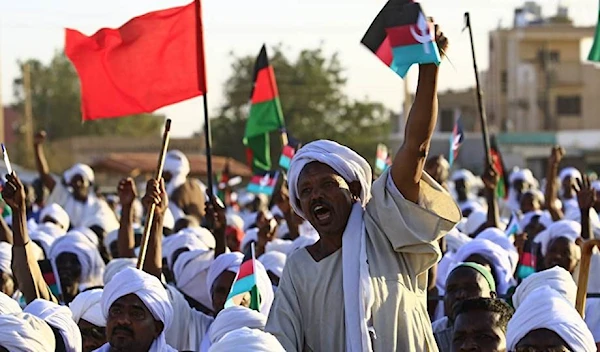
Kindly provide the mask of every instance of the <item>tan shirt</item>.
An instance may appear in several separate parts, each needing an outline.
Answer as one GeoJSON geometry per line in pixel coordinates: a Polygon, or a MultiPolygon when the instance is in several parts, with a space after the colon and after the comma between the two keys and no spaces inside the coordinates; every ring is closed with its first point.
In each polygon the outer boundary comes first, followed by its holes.
{"type": "MultiPolygon", "coordinates": [[[[420,206],[404,199],[386,172],[373,184],[371,200],[367,206],[364,217],[367,235],[367,254],[371,279],[375,295],[372,310],[372,320],[376,336],[373,342],[374,351],[437,351],[426,308],[427,270],[441,258],[437,240],[450,230],[460,219],[460,210],[449,194],[425,173],[421,181],[420,206]]],[[[342,256],[340,250],[319,262],[315,262],[305,248],[289,256],[265,330],[275,335],[287,351],[345,351],[344,297],[342,287],[342,256]]]]}

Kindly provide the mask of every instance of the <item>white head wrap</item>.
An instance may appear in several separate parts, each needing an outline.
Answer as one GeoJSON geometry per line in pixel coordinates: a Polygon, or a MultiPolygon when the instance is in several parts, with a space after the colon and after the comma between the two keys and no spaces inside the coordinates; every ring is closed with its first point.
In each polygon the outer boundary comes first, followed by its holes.
{"type": "Polygon", "coordinates": [[[471,186],[476,182],[475,177],[472,172],[466,169],[460,169],[453,172],[453,173],[451,177],[451,181],[455,182],[459,180],[464,180],[465,185],[469,186],[470,184],[471,186]]]}
{"type": "Polygon", "coordinates": [[[472,238],[462,233],[455,227],[451,231],[446,234],[445,238],[447,251],[454,252],[458,251],[461,247],[467,243],[472,241],[472,238]]]}
{"type": "Polygon", "coordinates": [[[167,195],[171,196],[173,191],[174,191],[186,182],[186,179],[190,171],[190,166],[188,158],[181,151],[177,150],[171,150],[166,154],[164,167],[164,171],[171,173],[172,177],[170,181],[166,186],[167,195]]]}
{"type": "Polygon", "coordinates": [[[95,180],[94,173],[91,167],[85,164],[78,163],[74,165],[69,169],[64,172],[63,176],[67,183],[71,183],[72,179],[77,175],[82,176],[83,180],[89,183],[94,183],[95,180]]]}
{"type": "Polygon", "coordinates": [[[50,253],[50,257],[54,266],[56,266],[56,261],[59,255],[66,252],[75,254],[81,265],[81,280],[80,284],[83,289],[90,287],[101,285],[104,271],[105,265],[96,247],[85,236],[74,234],[68,234],[56,240],[52,246],[50,253]]]}
{"type": "Polygon", "coordinates": [[[103,289],[93,289],[79,293],[69,305],[75,323],[78,323],[82,319],[98,327],[106,327],[106,318],[103,316],[101,302],[103,289]]]}
{"type": "Polygon", "coordinates": [[[45,257],[49,257],[49,254],[51,250],[51,248],[56,239],[57,238],[45,232],[39,231],[40,230],[36,230],[31,232],[30,231],[29,237],[30,235],[31,240],[39,244],[42,248],[45,254],[45,257]]]}
{"type": "Polygon", "coordinates": [[[481,239],[485,239],[490,241],[498,245],[506,250],[509,259],[511,263],[512,273],[517,269],[519,259],[519,255],[515,246],[514,245],[504,232],[497,228],[488,228],[480,233],[476,238],[481,239]]]}
{"type": "MultiPolygon", "coordinates": [[[[537,235],[534,240],[535,243],[540,243],[541,247],[542,255],[546,256],[549,246],[554,239],[562,237],[566,238],[573,243],[580,237],[581,231],[581,225],[575,221],[567,220],[561,220],[554,223],[548,228],[537,235]]],[[[576,253],[580,256],[580,247],[576,247],[579,249],[576,253]]]]}
{"type": "Polygon", "coordinates": [[[11,267],[12,261],[12,247],[13,246],[8,243],[4,242],[0,242],[0,272],[5,273],[6,273],[12,276],[13,275],[11,267]]]}
{"type": "Polygon", "coordinates": [[[285,254],[278,252],[269,252],[260,256],[258,259],[264,266],[267,271],[270,271],[278,277],[281,278],[286,261],[287,257],[285,254]]]}
{"type": "Polygon", "coordinates": [[[248,249],[247,246],[251,244],[250,243],[259,241],[258,240],[258,235],[259,229],[255,227],[249,229],[245,231],[245,234],[240,244],[240,250],[244,252],[248,249]]]}
{"type": "MultiPolygon", "coordinates": [[[[206,282],[206,287],[208,291],[208,296],[212,297],[211,292],[213,284],[216,280],[223,272],[228,271],[232,272],[236,274],[238,271],[244,257],[243,253],[237,252],[233,252],[231,253],[225,253],[218,256],[211,264],[207,275],[206,282]]],[[[212,307],[212,298],[210,300],[211,302],[210,307],[212,307]]]]}
{"type": "Polygon", "coordinates": [[[114,277],[117,274],[122,271],[126,268],[135,268],[137,264],[137,258],[115,258],[110,261],[106,266],[103,277],[104,285],[108,284],[114,277]]]}
{"type": "Polygon", "coordinates": [[[0,315],[9,314],[14,314],[22,312],[22,310],[17,301],[13,299],[5,294],[1,292],[0,293],[0,315]]]}
{"type": "Polygon", "coordinates": [[[217,316],[211,325],[208,331],[208,336],[212,345],[221,340],[224,335],[230,332],[244,327],[254,329],[264,330],[266,324],[267,318],[266,316],[254,310],[239,306],[232,306],[221,311],[217,316]]]}
{"type": "Polygon", "coordinates": [[[580,171],[573,167],[567,167],[563,169],[562,169],[559,175],[559,178],[562,183],[565,179],[571,177],[569,178],[574,178],[580,180],[582,179],[582,175],[581,175],[580,171]]]}
{"type": "Polygon", "coordinates": [[[41,319],[30,314],[22,313],[11,315],[0,315],[0,346],[4,347],[11,352],[55,352],[55,338],[52,329],[41,319]]]}
{"type": "Polygon", "coordinates": [[[188,232],[180,232],[167,237],[163,238],[163,258],[167,259],[168,268],[173,269],[173,254],[180,249],[186,249],[191,251],[196,250],[209,250],[210,248],[196,235],[192,233],[188,232]]]}
{"type": "Polygon", "coordinates": [[[487,220],[487,212],[480,210],[474,210],[468,217],[465,226],[465,231],[467,235],[471,235],[475,233],[487,220]]]}
{"type": "Polygon", "coordinates": [[[508,350],[514,350],[521,339],[533,330],[546,329],[553,331],[563,339],[568,345],[572,351],[596,351],[596,346],[593,337],[583,320],[573,306],[560,294],[548,286],[542,286],[533,291],[523,300],[508,324],[506,336],[508,350]]]}
{"type": "Polygon", "coordinates": [[[471,212],[486,212],[486,210],[477,200],[471,199],[469,199],[465,201],[460,203],[460,208],[462,213],[466,212],[466,210],[471,210],[471,212]]]}
{"type": "Polygon", "coordinates": [[[173,310],[167,293],[164,287],[157,278],[140,270],[133,268],[126,268],[118,274],[105,286],[102,297],[102,308],[104,317],[108,319],[109,309],[115,301],[124,296],[131,294],[135,294],[144,304],[151,313],[155,320],[161,321],[164,325],[163,331],[153,343],[151,347],[151,351],[165,351],[169,349],[165,339],[165,331],[167,331],[171,323],[173,316],[173,310]]]}
{"type": "Polygon", "coordinates": [[[459,250],[453,258],[455,263],[460,262],[466,262],[470,256],[476,254],[480,255],[490,262],[496,283],[498,294],[505,294],[510,287],[514,284],[512,265],[507,251],[500,246],[488,240],[476,238],[459,249],[459,250]]]}
{"type": "Polygon", "coordinates": [[[163,217],[163,227],[167,229],[173,230],[174,226],[175,226],[175,218],[172,211],[168,208],[167,208],[163,217]]]}
{"type": "Polygon", "coordinates": [[[210,267],[214,257],[214,252],[211,250],[195,250],[182,253],[175,262],[173,271],[177,287],[184,293],[210,309],[212,309],[212,305],[209,292],[206,286],[206,278],[210,267]]]}
{"type": "Polygon", "coordinates": [[[538,183],[530,169],[524,169],[518,169],[512,172],[509,177],[509,181],[512,188],[512,184],[517,180],[521,180],[524,181],[533,186],[537,186],[538,183]]]}
{"type": "Polygon", "coordinates": [[[304,214],[297,204],[296,200],[298,197],[298,180],[301,172],[306,165],[312,162],[317,162],[325,164],[330,167],[348,182],[359,181],[361,186],[361,190],[360,199],[364,208],[370,198],[371,194],[372,171],[371,167],[365,159],[349,148],[332,141],[324,140],[319,140],[308,144],[302,147],[294,156],[291,163],[288,174],[288,178],[290,205],[299,216],[305,218],[304,214]]]}
{"type": "Polygon", "coordinates": [[[519,222],[519,228],[524,230],[527,225],[529,225],[534,217],[539,216],[539,223],[543,225],[546,229],[552,225],[553,221],[550,215],[547,211],[543,211],[537,210],[539,211],[532,211],[528,212],[523,216],[519,222]]]}
{"type": "Polygon", "coordinates": [[[236,227],[242,230],[244,230],[244,221],[239,215],[231,213],[230,213],[226,215],[227,225],[236,227]]]}
{"type": "Polygon", "coordinates": [[[56,328],[60,333],[63,339],[67,352],[80,352],[82,349],[82,339],[80,331],[77,325],[73,320],[71,312],[67,307],[60,306],[52,302],[41,299],[36,299],[27,306],[25,307],[24,312],[34,315],[42,319],[52,327],[56,328]]]}
{"type": "Polygon", "coordinates": [[[277,339],[271,334],[255,329],[245,327],[227,333],[220,341],[211,346],[208,352],[226,352],[242,350],[256,352],[285,352],[285,351],[277,339]]]}
{"type": "Polygon", "coordinates": [[[576,299],[577,287],[571,274],[563,268],[556,266],[556,267],[532,274],[522,281],[517,287],[512,299],[515,309],[519,309],[519,307],[531,293],[538,288],[544,286],[548,286],[557,292],[574,307],[576,299]]]}
{"type": "Polygon", "coordinates": [[[209,249],[214,249],[216,246],[216,241],[214,236],[211,231],[206,228],[197,226],[199,227],[190,227],[182,229],[179,233],[184,234],[191,234],[195,236],[203,242],[205,246],[209,249]]]}
{"type": "Polygon", "coordinates": [[[53,204],[46,205],[42,210],[39,217],[40,221],[42,221],[47,217],[54,219],[56,221],[56,225],[60,226],[65,233],[69,228],[70,224],[70,219],[67,213],[60,205],[56,203],[51,203],[53,204]]]}
{"type": "Polygon", "coordinates": [[[117,229],[110,232],[104,237],[103,242],[104,247],[110,252],[110,245],[114,242],[118,240],[118,234],[119,230],[117,229]]]}
{"type": "Polygon", "coordinates": [[[99,241],[98,237],[95,233],[94,231],[89,228],[85,227],[80,227],[72,230],[67,233],[68,234],[73,234],[85,237],[88,240],[95,246],[98,247],[99,245],[99,241]]]}

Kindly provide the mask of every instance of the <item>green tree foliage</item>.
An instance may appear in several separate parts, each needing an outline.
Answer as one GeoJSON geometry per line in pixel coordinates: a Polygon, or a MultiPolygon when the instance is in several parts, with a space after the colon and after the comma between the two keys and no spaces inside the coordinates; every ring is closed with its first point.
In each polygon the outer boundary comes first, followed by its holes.
{"type": "MultiPolygon", "coordinates": [[[[164,116],[149,114],[144,114],[114,119],[81,122],[81,105],[79,81],[78,76],[74,68],[63,52],[57,52],[48,65],[44,64],[37,60],[27,60],[30,66],[31,87],[34,124],[34,130],[45,129],[51,140],[66,138],[74,136],[98,135],[117,135],[134,137],[152,135],[150,134],[160,135],[162,126],[164,122],[164,116]]],[[[23,71],[13,83],[13,94],[16,102],[14,107],[19,111],[23,112],[25,96],[23,85],[23,71]]],[[[19,66],[23,67],[24,62],[18,62],[19,66]]]]}
{"type": "MultiPolygon", "coordinates": [[[[305,143],[318,139],[331,139],[349,146],[371,161],[375,159],[376,147],[377,143],[387,141],[391,112],[380,103],[349,98],[344,92],[346,81],[342,66],[336,53],[328,58],[321,49],[303,50],[294,60],[285,55],[283,47],[279,46],[270,50],[269,55],[270,63],[274,68],[287,130],[295,138],[305,143]]],[[[214,144],[214,154],[230,156],[245,162],[245,149],[242,142],[249,105],[249,98],[252,84],[255,56],[234,57],[231,75],[224,85],[225,103],[220,107],[218,116],[211,121],[211,128],[214,144]]],[[[277,163],[281,148],[281,142],[276,133],[271,136],[273,163],[277,163]]]]}

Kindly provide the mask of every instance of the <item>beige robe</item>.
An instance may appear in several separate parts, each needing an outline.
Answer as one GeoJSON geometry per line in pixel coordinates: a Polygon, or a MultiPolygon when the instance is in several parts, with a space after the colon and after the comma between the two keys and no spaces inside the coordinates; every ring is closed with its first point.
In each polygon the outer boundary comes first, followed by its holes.
{"type": "MultiPolygon", "coordinates": [[[[425,173],[420,184],[420,206],[404,199],[391,180],[388,170],[372,185],[372,197],[367,206],[364,217],[367,235],[367,254],[371,279],[374,291],[374,304],[372,308],[372,321],[376,336],[373,340],[373,351],[438,351],[426,307],[427,285],[427,270],[442,257],[437,240],[450,230],[460,219],[460,210],[450,195],[425,173]]],[[[316,263],[306,249],[300,249],[288,258],[265,330],[275,335],[287,351],[345,351],[344,299],[342,285],[342,250],[338,251],[316,263]]]]}

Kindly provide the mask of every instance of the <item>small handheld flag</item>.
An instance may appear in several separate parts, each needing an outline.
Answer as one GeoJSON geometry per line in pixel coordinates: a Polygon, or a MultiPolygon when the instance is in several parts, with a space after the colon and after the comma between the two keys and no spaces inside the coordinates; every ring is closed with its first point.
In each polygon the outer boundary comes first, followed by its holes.
{"type": "Polygon", "coordinates": [[[595,35],[592,47],[589,53],[588,58],[589,61],[598,62],[600,62],[600,10],[599,12],[599,19],[597,24],[596,29],[595,35]]]}
{"type": "Polygon", "coordinates": [[[3,158],[7,171],[8,174],[12,174],[13,172],[13,171],[9,158],[5,145],[2,142],[1,146],[3,158]]]}
{"type": "Polygon", "coordinates": [[[282,152],[279,162],[279,164],[283,169],[288,170],[290,166],[291,162],[291,160],[295,154],[295,150],[292,146],[288,145],[286,145],[285,147],[284,145],[282,152]]]}
{"type": "Polygon", "coordinates": [[[450,139],[449,161],[450,167],[451,167],[458,156],[459,150],[464,140],[464,134],[461,121],[459,116],[456,120],[450,139]]]}
{"type": "Polygon", "coordinates": [[[374,20],[361,41],[371,51],[383,62],[401,77],[405,77],[410,67],[414,64],[434,63],[438,66],[441,61],[438,47],[435,41],[435,35],[433,23],[429,22],[423,12],[420,4],[409,0],[389,0],[374,20]]]}
{"type": "Polygon", "coordinates": [[[500,180],[497,187],[497,197],[499,198],[506,199],[508,196],[508,190],[510,186],[509,184],[509,180],[505,165],[495,137],[496,136],[491,136],[491,142],[490,150],[494,166],[500,177],[500,180]]]}
{"type": "Polygon", "coordinates": [[[52,293],[55,297],[60,298],[61,294],[60,285],[58,279],[58,274],[52,265],[50,260],[46,259],[44,260],[39,260],[38,263],[41,272],[44,280],[47,285],[52,293]]]}
{"type": "Polygon", "coordinates": [[[389,167],[389,159],[390,161],[388,147],[383,144],[378,144],[377,148],[376,161],[376,169],[377,173],[381,174],[382,173],[389,167]]]}
{"type": "Polygon", "coordinates": [[[512,212],[508,225],[506,228],[505,233],[507,237],[514,236],[520,233],[521,231],[519,223],[519,219],[516,213],[512,212]]]}
{"type": "Polygon", "coordinates": [[[265,194],[269,196],[272,196],[278,180],[279,175],[279,171],[273,171],[267,173],[263,175],[255,175],[251,180],[247,188],[247,192],[258,194],[265,194]]]}
{"type": "Polygon", "coordinates": [[[245,294],[250,293],[250,303],[249,308],[258,311],[260,311],[261,298],[258,289],[255,271],[256,273],[255,264],[255,250],[254,243],[251,243],[251,253],[245,257],[240,267],[232,286],[224,307],[227,308],[241,304],[245,294]]]}

